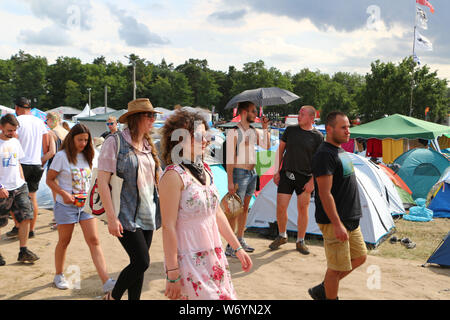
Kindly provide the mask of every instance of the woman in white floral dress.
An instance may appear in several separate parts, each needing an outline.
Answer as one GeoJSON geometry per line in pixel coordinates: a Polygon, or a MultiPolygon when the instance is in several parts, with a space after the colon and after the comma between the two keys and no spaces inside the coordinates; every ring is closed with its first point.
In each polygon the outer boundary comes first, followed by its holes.
{"type": "Polygon", "coordinates": [[[230,272],[227,260],[223,250],[221,235],[237,250],[236,255],[239,259],[244,271],[249,271],[252,266],[251,259],[242,248],[219,205],[219,195],[214,183],[211,170],[201,159],[207,144],[206,135],[207,124],[200,114],[179,110],[166,121],[161,139],[163,158],[168,165],[161,179],[159,189],[163,231],[163,243],[165,255],[165,263],[167,279],[165,295],[171,299],[227,300],[236,298],[236,294],[232,284],[230,272]],[[173,132],[178,129],[184,129],[183,142],[172,141],[173,132]],[[174,146],[183,146],[179,159],[172,159],[174,146]]]}

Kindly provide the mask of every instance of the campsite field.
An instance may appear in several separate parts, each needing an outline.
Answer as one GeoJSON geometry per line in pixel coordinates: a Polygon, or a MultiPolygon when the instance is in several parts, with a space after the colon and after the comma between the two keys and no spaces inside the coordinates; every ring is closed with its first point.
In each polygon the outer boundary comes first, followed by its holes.
{"type": "MultiPolygon", "coordinates": [[[[421,266],[433,251],[450,228],[450,219],[436,219],[427,223],[417,223],[398,220],[396,237],[408,237],[418,245],[415,249],[407,249],[400,244],[391,244],[387,240],[375,250],[371,250],[366,263],[342,281],[340,292],[340,300],[450,300],[450,268],[430,267],[425,268],[421,266]],[[373,281],[374,276],[378,276],[378,281],[373,281]]],[[[34,265],[17,263],[18,239],[6,239],[5,233],[12,228],[12,220],[1,230],[0,243],[0,250],[7,263],[0,268],[0,300],[99,300],[102,296],[101,284],[94,267],[80,227],[76,226],[67,254],[65,269],[66,277],[75,283],[79,280],[78,286],[70,290],[58,290],[53,286],[54,268],[54,249],[58,240],[57,232],[49,227],[53,216],[51,211],[41,210],[37,223],[36,236],[28,242],[28,247],[41,257],[34,265]]],[[[234,286],[239,299],[260,301],[265,300],[311,300],[307,290],[321,281],[326,270],[326,263],[322,240],[307,240],[310,247],[311,254],[307,256],[300,255],[295,249],[295,238],[290,236],[289,243],[278,250],[272,252],[268,247],[271,240],[254,233],[246,233],[247,241],[257,250],[249,255],[253,262],[253,269],[248,273],[243,272],[238,259],[228,258],[234,286]]],[[[142,296],[142,300],[168,300],[164,295],[165,284],[164,259],[161,229],[155,233],[150,251],[151,259],[150,269],[146,270],[142,296]]],[[[98,232],[110,275],[116,279],[121,271],[129,262],[128,257],[119,242],[108,234],[107,226],[99,221],[98,232]]],[[[126,293],[123,299],[127,299],[126,293]]]]}
{"type": "Polygon", "coordinates": [[[368,252],[372,255],[389,258],[398,258],[421,261],[425,262],[440,243],[445,235],[450,231],[450,219],[443,218],[439,218],[428,222],[416,222],[400,219],[395,221],[396,229],[396,233],[394,234],[398,239],[405,238],[409,238],[412,242],[416,243],[416,248],[412,249],[408,249],[399,242],[392,245],[388,240],[384,242],[377,248],[368,252]]]}

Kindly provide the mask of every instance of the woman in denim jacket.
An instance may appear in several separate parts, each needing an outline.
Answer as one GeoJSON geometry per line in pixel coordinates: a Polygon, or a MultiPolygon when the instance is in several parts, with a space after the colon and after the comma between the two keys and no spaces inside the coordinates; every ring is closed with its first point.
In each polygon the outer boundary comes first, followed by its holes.
{"type": "Polygon", "coordinates": [[[157,187],[160,170],[159,160],[150,133],[156,117],[156,112],[148,99],[138,99],[131,101],[128,105],[128,112],[119,118],[119,123],[127,123],[127,128],[121,132],[109,136],[103,144],[98,162],[98,183],[100,197],[107,216],[109,233],[118,238],[130,258],[130,264],[121,271],[113,291],[105,296],[105,300],[119,300],[128,289],[128,300],[139,300],[142,289],[144,274],[150,263],[149,250],[152,242],[153,232],[159,228],[161,224],[157,187]],[[114,213],[109,185],[110,180],[113,173],[123,179],[122,189],[120,199],[120,211],[117,218],[114,213]],[[117,139],[120,139],[120,148],[117,154],[117,139]]]}

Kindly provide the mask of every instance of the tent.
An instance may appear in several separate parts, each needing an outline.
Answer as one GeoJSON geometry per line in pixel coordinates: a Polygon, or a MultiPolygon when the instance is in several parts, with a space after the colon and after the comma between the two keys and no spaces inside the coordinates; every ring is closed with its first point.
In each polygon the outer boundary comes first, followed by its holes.
{"type": "Polygon", "coordinates": [[[51,109],[46,112],[56,112],[60,114],[62,120],[70,120],[75,116],[81,113],[81,110],[78,110],[78,109],[66,106],[62,106],[52,109],[51,109]]]}
{"type": "Polygon", "coordinates": [[[412,198],[412,192],[408,186],[406,184],[393,170],[381,163],[377,165],[379,166],[379,168],[383,170],[388,177],[390,178],[393,183],[396,190],[402,202],[405,209],[409,209],[411,207],[416,205],[413,199],[412,198]]]}
{"type": "MultiPolygon", "coordinates": [[[[391,233],[395,227],[392,216],[393,208],[400,205],[397,198],[395,203],[391,204],[392,198],[388,197],[387,189],[392,188],[389,184],[386,186],[384,183],[389,180],[388,176],[383,178],[376,177],[385,174],[380,170],[378,171],[364,162],[364,159],[356,155],[349,154],[355,162],[355,169],[363,214],[360,225],[366,243],[370,245],[375,246],[382,242],[385,237],[391,233]]],[[[276,207],[277,187],[272,179],[259,194],[250,210],[247,222],[247,228],[269,228],[269,224],[276,221],[276,207]]],[[[293,196],[288,207],[288,222],[287,227],[288,231],[297,232],[297,201],[296,196],[293,196]]],[[[313,196],[309,208],[309,217],[307,229],[307,234],[317,235],[321,235],[321,232],[315,221],[315,204],[313,196]]]]}
{"type": "Polygon", "coordinates": [[[105,107],[98,107],[91,110],[92,113],[93,111],[96,115],[101,114],[110,113],[115,111],[117,110],[109,107],[106,107],[106,113],[105,111],[105,107]]]}
{"type": "Polygon", "coordinates": [[[405,209],[402,201],[393,182],[392,181],[382,168],[366,158],[356,155],[357,154],[348,153],[355,167],[364,172],[365,175],[369,177],[371,181],[375,184],[381,198],[385,200],[389,207],[391,215],[401,215],[405,214],[405,209]]]}
{"type": "Polygon", "coordinates": [[[89,105],[90,104],[86,104],[86,105],[82,112],[73,117],[72,120],[75,122],[77,122],[79,118],[95,116],[96,115],[95,112],[92,111],[89,105]]]}
{"type": "Polygon", "coordinates": [[[2,105],[0,105],[0,117],[10,113],[14,114],[15,112],[15,110],[2,105]]]}
{"type": "Polygon", "coordinates": [[[429,140],[433,140],[445,134],[450,134],[450,127],[429,122],[398,114],[394,114],[394,115],[367,123],[362,125],[351,128],[351,138],[374,138],[383,139],[387,138],[396,139],[401,139],[405,138],[410,139],[417,139],[419,138],[429,140]]]}
{"type": "Polygon", "coordinates": [[[443,266],[450,267],[450,232],[449,232],[442,241],[437,248],[429,258],[426,263],[430,263],[437,264],[443,266]]]}
{"type": "Polygon", "coordinates": [[[433,218],[450,218],[450,166],[444,173],[437,183],[433,186],[429,193],[427,198],[428,208],[433,211],[433,218]]]}
{"type": "Polygon", "coordinates": [[[433,150],[429,149],[415,148],[403,154],[393,162],[400,167],[396,173],[398,174],[411,190],[413,199],[422,198],[426,199],[428,193],[435,183],[437,183],[439,179],[444,172],[450,165],[450,161],[441,154],[433,150]]]}
{"type": "Polygon", "coordinates": [[[81,123],[87,126],[91,132],[91,134],[94,138],[99,136],[107,130],[108,130],[106,123],[107,119],[111,116],[115,116],[118,120],[120,116],[127,112],[127,110],[123,109],[124,110],[120,110],[105,114],[102,114],[82,117],[78,116],[77,115],[78,119],[77,120],[81,123]]]}

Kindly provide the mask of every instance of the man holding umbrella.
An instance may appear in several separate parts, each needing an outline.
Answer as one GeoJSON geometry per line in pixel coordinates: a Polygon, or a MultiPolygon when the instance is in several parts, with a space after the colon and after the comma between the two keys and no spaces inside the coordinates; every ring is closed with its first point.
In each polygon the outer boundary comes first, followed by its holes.
{"type": "Polygon", "coordinates": [[[305,244],[304,239],[308,223],[308,210],[312,191],[314,190],[314,180],[312,176],[312,158],[314,154],[323,141],[323,136],[318,130],[313,127],[316,111],[314,107],[310,106],[304,106],[299,110],[298,121],[298,125],[289,126],[282,136],[277,154],[280,169],[274,174],[274,182],[278,185],[277,196],[277,219],[279,234],[275,240],[269,246],[270,249],[275,250],[288,241],[287,230],[287,211],[292,195],[295,189],[297,197],[298,218],[297,223],[297,237],[296,250],[305,255],[309,254],[309,250],[305,244]]]}
{"type": "MultiPolygon", "coordinates": [[[[256,130],[250,125],[255,122],[257,114],[257,109],[254,103],[249,101],[238,102],[238,112],[242,119],[235,128],[227,130],[226,143],[226,167],[228,178],[228,190],[230,194],[238,194],[244,205],[243,213],[237,217],[229,220],[229,222],[234,231],[237,223],[237,237],[243,249],[247,252],[252,252],[255,250],[249,246],[244,239],[244,235],[250,200],[256,188],[257,182],[257,175],[255,169],[257,158],[255,148],[256,144],[265,149],[270,149],[270,132],[268,129],[269,121],[264,115],[261,120],[264,135],[260,137],[256,130]],[[237,190],[234,188],[237,184],[237,190]]],[[[228,244],[226,250],[226,255],[231,256],[235,256],[235,252],[228,244]]]]}

